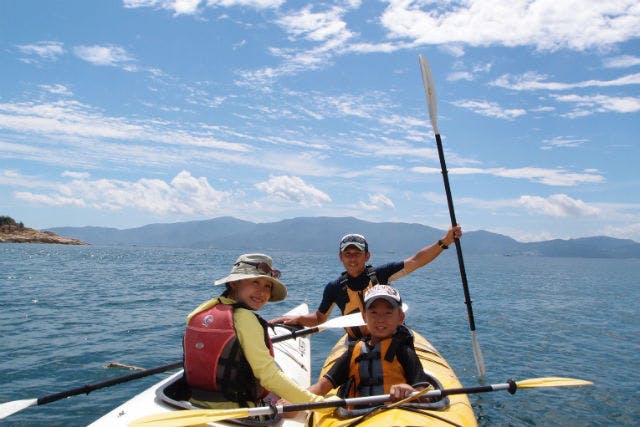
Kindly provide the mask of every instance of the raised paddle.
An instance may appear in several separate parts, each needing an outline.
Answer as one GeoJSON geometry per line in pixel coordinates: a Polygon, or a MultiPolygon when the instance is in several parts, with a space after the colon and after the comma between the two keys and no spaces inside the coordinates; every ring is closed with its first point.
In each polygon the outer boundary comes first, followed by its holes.
{"type": "MultiPolygon", "coordinates": [[[[429,65],[426,59],[423,55],[419,55],[419,62],[424,86],[427,97],[427,101],[430,120],[435,135],[438,152],[451,221],[452,226],[456,226],[457,224],[445,160],[440,133],[437,124],[437,106],[436,101],[435,88],[429,65]]],[[[486,371],[482,354],[475,332],[476,330],[466,273],[463,260],[461,245],[459,239],[455,238],[455,243],[458,261],[464,293],[465,301],[472,338],[473,352],[479,377],[480,379],[484,378],[486,371]]]]}
{"type": "MultiPolygon", "coordinates": [[[[92,391],[141,378],[173,369],[182,367],[183,362],[179,361],[154,368],[147,369],[131,374],[96,383],[86,385],[57,393],[36,398],[25,399],[12,401],[0,404],[0,420],[15,413],[32,406],[42,405],[80,394],[88,394],[92,391]]],[[[337,317],[315,327],[307,328],[296,331],[283,335],[273,337],[272,341],[277,342],[323,331],[327,329],[351,327],[362,326],[364,322],[360,313],[353,313],[355,314],[337,317]]]]}
{"type": "MultiPolygon", "coordinates": [[[[130,423],[129,427],[169,427],[190,426],[219,421],[263,415],[273,415],[282,413],[338,407],[381,404],[390,400],[390,394],[341,399],[337,398],[330,398],[323,402],[244,408],[216,410],[212,409],[192,410],[181,410],[155,414],[139,418],[130,423]]],[[[506,390],[513,394],[520,388],[531,388],[592,385],[593,382],[570,378],[547,377],[545,378],[536,378],[519,381],[510,380],[504,383],[482,386],[437,390],[426,389],[414,393],[406,399],[395,403],[399,405],[418,398],[438,398],[450,395],[479,393],[506,390]]]]}

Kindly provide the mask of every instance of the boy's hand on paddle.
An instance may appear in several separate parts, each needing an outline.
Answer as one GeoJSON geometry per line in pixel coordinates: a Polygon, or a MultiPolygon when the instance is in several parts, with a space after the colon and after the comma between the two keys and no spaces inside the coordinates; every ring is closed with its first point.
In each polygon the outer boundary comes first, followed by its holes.
{"type": "Polygon", "coordinates": [[[391,386],[389,395],[390,394],[392,401],[398,401],[408,397],[417,390],[408,384],[402,383],[400,384],[395,384],[391,386]]]}

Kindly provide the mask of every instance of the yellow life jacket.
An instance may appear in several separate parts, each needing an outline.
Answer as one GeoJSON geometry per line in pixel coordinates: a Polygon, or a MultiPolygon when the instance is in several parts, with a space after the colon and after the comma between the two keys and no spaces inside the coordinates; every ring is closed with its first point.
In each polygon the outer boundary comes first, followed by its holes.
{"type": "Polygon", "coordinates": [[[406,383],[406,378],[404,368],[398,360],[396,353],[397,347],[392,337],[379,341],[373,348],[369,348],[364,341],[359,341],[354,347],[350,361],[349,371],[351,376],[349,389],[345,391],[348,397],[359,397],[383,394],[389,394],[392,385],[402,383],[406,383]]]}
{"type": "MultiPolygon", "coordinates": [[[[343,273],[340,280],[347,294],[347,301],[343,311],[343,315],[347,315],[359,312],[364,313],[364,295],[370,288],[378,283],[375,270],[372,266],[368,265],[365,268],[365,272],[370,280],[368,286],[359,291],[353,290],[347,284],[349,277],[346,272],[343,273]]],[[[371,335],[366,325],[361,326],[345,328],[350,340],[354,341],[371,335]]]]}

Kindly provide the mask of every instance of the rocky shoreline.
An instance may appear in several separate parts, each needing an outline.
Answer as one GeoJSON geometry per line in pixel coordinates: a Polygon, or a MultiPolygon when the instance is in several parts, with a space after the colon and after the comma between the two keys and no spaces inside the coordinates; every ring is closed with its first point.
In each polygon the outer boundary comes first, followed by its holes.
{"type": "Polygon", "coordinates": [[[42,231],[27,227],[22,227],[15,225],[2,225],[0,228],[0,243],[37,243],[54,244],[77,245],[87,245],[89,244],[78,239],[61,236],[51,231],[42,231]]]}

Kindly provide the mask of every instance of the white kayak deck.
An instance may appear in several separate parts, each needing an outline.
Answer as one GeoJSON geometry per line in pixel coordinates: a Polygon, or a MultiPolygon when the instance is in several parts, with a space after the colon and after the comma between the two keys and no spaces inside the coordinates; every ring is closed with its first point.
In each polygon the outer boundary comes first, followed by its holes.
{"type": "MultiPolygon", "coordinates": [[[[181,376],[184,373],[180,370],[145,390],[90,424],[89,427],[112,427],[127,426],[130,422],[143,416],[178,410],[164,403],[156,397],[156,391],[167,383],[181,376]]],[[[307,388],[310,384],[311,369],[310,344],[309,335],[293,338],[274,343],[274,356],[277,363],[286,374],[303,388],[307,388]]],[[[294,418],[284,418],[275,425],[285,427],[300,427],[305,425],[306,416],[303,412],[294,418]]],[[[289,335],[290,331],[286,328],[277,326],[269,329],[270,336],[289,335]]],[[[286,314],[303,314],[308,312],[307,304],[301,304],[286,314]]],[[[209,424],[215,426],[229,426],[234,424],[220,422],[209,424]]]]}

